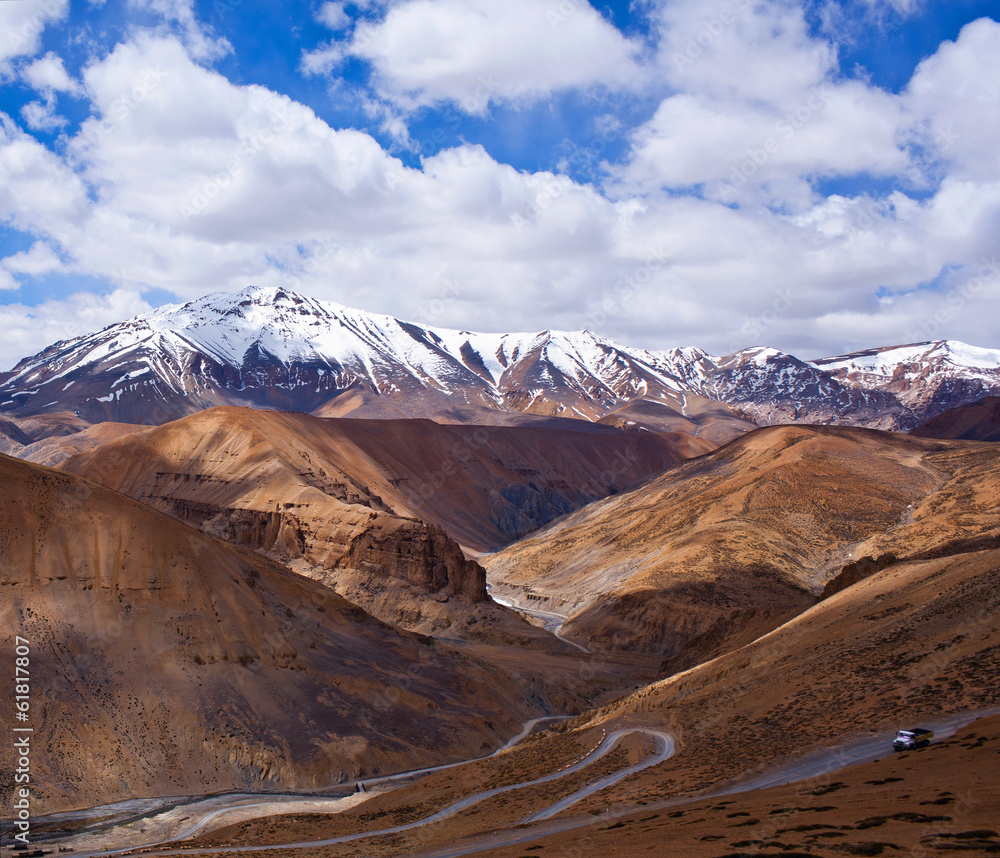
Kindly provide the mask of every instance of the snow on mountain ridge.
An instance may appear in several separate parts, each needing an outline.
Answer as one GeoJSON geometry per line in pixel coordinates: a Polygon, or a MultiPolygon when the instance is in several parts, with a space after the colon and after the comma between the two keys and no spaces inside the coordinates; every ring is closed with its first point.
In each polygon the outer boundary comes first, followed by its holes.
{"type": "MultiPolygon", "coordinates": [[[[648,352],[642,357],[626,348],[588,332],[549,331],[493,334],[427,327],[420,329],[434,338],[436,345],[415,338],[412,325],[391,317],[354,310],[338,304],[303,297],[280,287],[250,287],[235,293],[215,293],[182,305],[165,305],[148,314],[63,343],[61,353],[75,352],[75,360],[64,360],[72,371],[82,363],[97,363],[114,353],[123,353],[145,345],[179,358],[184,351],[195,350],[236,369],[255,345],[283,363],[310,361],[336,364],[372,375],[379,357],[388,353],[402,358],[410,370],[425,369],[428,360],[439,372],[426,371],[428,378],[437,378],[440,372],[458,365],[465,367],[461,349],[467,345],[478,355],[494,386],[501,383],[504,374],[536,350],[567,376],[579,378],[610,359],[608,350],[640,360],[657,354],[648,352]]],[[[49,349],[20,363],[18,377],[28,379],[39,358],[50,358],[49,349]]]]}
{"type": "MultiPolygon", "coordinates": [[[[588,332],[538,332],[483,334],[422,326],[305,297],[283,288],[251,286],[234,293],[217,293],[180,305],[169,305],[91,334],[56,344],[28,359],[0,378],[0,408],[27,408],[34,392],[27,385],[48,385],[57,377],[77,378],[110,376],[117,403],[122,385],[134,381],[133,392],[145,387],[154,399],[165,389],[194,398],[204,406],[219,399],[212,386],[237,391],[313,387],[316,393],[334,394],[359,383],[378,395],[423,389],[456,396],[470,403],[503,407],[505,390],[570,388],[582,399],[613,401],[625,393],[632,368],[621,361],[625,350],[588,332]]],[[[79,399],[86,385],[72,385],[67,398],[79,399]]],[[[105,388],[91,400],[109,402],[105,388]]]]}
{"type": "Polygon", "coordinates": [[[866,350],[858,353],[825,358],[812,362],[817,366],[827,370],[843,370],[891,375],[898,367],[909,364],[925,364],[931,362],[968,369],[996,370],[1000,365],[1000,350],[977,347],[955,340],[944,340],[913,344],[866,350]]]}
{"type": "Polygon", "coordinates": [[[719,357],[692,346],[658,351],[626,347],[587,331],[480,333],[419,325],[299,295],[285,288],[251,286],[234,293],[215,293],[184,304],[169,305],[91,334],[54,344],[0,377],[0,409],[25,412],[53,407],[86,411],[90,419],[142,419],[152,402],[166,415],[228,402],[304,410],[321,409],[348,390],[368,391],[378,397],[440,397],[434,407],[447,408],[447,401],[502,410],[517,410],[597,419],[635,398],[654,400],[684,412],[691,394],[737,406],[763,422],[845,422],[889,428],[907,427],[927,415],[985,392],[1000,391],[1000,352],[947,341],[875,349],[808,362],[764,345],[719,357]]]}

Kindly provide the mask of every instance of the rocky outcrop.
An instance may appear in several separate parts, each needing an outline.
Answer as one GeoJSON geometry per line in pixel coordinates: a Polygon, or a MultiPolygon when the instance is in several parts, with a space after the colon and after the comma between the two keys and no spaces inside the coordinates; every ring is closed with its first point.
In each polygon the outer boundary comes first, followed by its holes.
{"type": "Polygon", "coordinates": [[[386,621],[407,626],[418,625],[426,613],[416,605],[424,596],[442,604],[454,598],[468,605],[487,602],[485,571],[475,562],[467,559],[461,550],[440,527],[377,512],[362,516],[354,526],[331,528],[316,520],[309,509],[264,510],[215,506],[186,499],[159,497],[151,500],[162,510],[219,538],[266,554],[322,581],[386,621]],[[383,594],[396,591],[408,609],[399,611],[384,600],[370,601],[368,593],[383,594]]]}
{"type": "Polygon", "coordinates": [[[859,560],[845,566],[835,577],[828,581],[818,601],[822,601],[896,563],[898,558],[892,553],[874,557],[864,557],[859,560]]]}
{"type": "Polygon", "coordinates": [[[267,554],[281,561],[295,560],[306,556],[308,549],[308,527],[295,516],[286,512],[230,508],[222,509],[188,500],[172,499],[163,504],[169,507],[169,512],[182,520],[187,521],[220,538],[267,554]]]}
{"type": "Polygon", "coordinates": [[[438,527],[415,522],[409,527],[396,527],[388,531],[374,527],[358,534],[353,540],[347,553],[338,565],[363,569],[408,583],[443,600],[454,596],[473,603],[487,601],[485,570],[479,564],[466,558],[459,547],[438,527]]]}

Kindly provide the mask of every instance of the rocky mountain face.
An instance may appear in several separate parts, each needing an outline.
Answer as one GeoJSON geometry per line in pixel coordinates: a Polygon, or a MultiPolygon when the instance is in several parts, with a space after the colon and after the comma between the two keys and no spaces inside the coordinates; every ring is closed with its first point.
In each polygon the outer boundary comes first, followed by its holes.
{"type": "MultiPolygon", "coordinates": [[[[257,553],[221,542],[146,506],[82,478],[0,455],[0,616],[11,651],[15,633],[31,641],[32,786],[36,812],[142,797],[241,789],[317,789],[365,775],[472,756],[499,745],[538,709],[519,683],[497,668],[383,623],[328,589],[257,553]]],[[[0,771],[0,798],[9,805],[13,789],[13,767],[0,771]]],[[[2,672],[13,688],[13,661],[2,672]]]]}
{"type": "Polygon", "coordinates": [[[173,305],[74,340],[57,343],[0,378],[0,408],[20,414],[51,410],[55,401],[92,422],[115,419],[121,422],[161,423],[214,405],[235,404],[310,412],[338,407],[341,398],[355,411],[359,401],[380,400],[368,410],[399,408],[400,416],[461,406],[592,418],[637,395],[683,390],[683,385],[643,358],[588,333],[484,334],[431,329],[306,298],[283,289],[250,287],[238,293],[219,293],[179,307],[173,305]]]}
{"type": "Polygon", "coordinates": [[[911,429],[937,413],[977,400],[991,391],[1000,391],[1000,350],[981,349],[951,340],[882,348],[808,362],[770,348],[749,349],[716,359],[701,391],[732,406],[762,425],[790,423],[814,423],[861,426],[895,431],[911,429]]]}
{"type": "Polygon", "coordinates": [[[653,352],[622,346],[588,332],[485,334],[425,327],[308,298],[280,288],[249,287],[237,293],[217,293],[181,306],[168,306],[89,335],[54,344],[0,376],[0,409],[10,417],[70,411],[91,422],[160,424],[220,404],[312,412],[323,416],[430,417],[485,423],[483,414],[524,413],[598,421],[636,401],[661,402],[685,415],[689,397],[712,400],[739,410],[760,423],[821,422],[907,430],[940,412],[1000,391],[1000,352],[947,341],[878,349],[809,362],[769,348],[751,348],[721,358],[692,347],[653,352]]]}
{"type": "Polygon", "coordinates": [[[1000,388],[1000,351],[975,347],[954,341],[938,341],[899,347],[877,349],[815,361],[815,365],[822,371],[831,374],[839,383],[857,390],[879,391],[894,398],[902,411],[890,426],[888,418],[882,418],[883,425],[867,424],[880,428],[908,429],[946,410],[976,401],[1000,388]]]}

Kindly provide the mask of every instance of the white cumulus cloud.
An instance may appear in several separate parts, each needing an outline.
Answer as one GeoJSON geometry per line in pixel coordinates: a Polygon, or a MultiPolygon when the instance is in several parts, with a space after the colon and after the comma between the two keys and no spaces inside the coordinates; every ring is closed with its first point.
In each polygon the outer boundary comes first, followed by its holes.
{"type": "Polygon", "coordinates": [[[67,120],[55,112],[55,105],[53,100],[49,99],[45,101],[32,101],[22,107],[21,114],[27,126],[33,131],[52,131],[63,127],[67,124],[67,120]]]}
{"type": "Polygon", "coordinates": [[[41,37],[46,28],[54,22],[62,20],[66,16],[69,6],[69,0],[42,0],[42,2],[0,2],[0,46],[0,73],[4,72],[8,61],[14,58],[34,56],[39,50],[41,45],[41,37]]]}
{"type": "Polygon", "coordinates": [[[27,65],[22,71],[22,77],[31,87],[44,94],[49,94],[55,92],[61,92],[76,95],[80,93],[81,89],[79,83],[71,78],[65,68],[62,58],[50,51],[40,58],[27,65]]]}
{"type": "Polygon", "coordinates": [[[567,0],[561,4],[537,0],[510,0],[501,4],[487,0],[409,0],[391,5],[383,18],[373,22],[362,19],[346,43],[322,47],[304,57],[303,66],[312,73],[328,69],[348,54],[371,62],[380,95],[409,108],[443,102],[451,102],[471,114],[485,114],[490,102],[529,103],[565,89],[597,87],[616,89],[634,82],[642,73],[636,59],[639,49],[584,0],[567,0]]]}
{"type": "Polygon", "coordinates": [[[316,20],[333,31],[339,31],[344,29],[350,24],[351,20],[345,9],[345,4],[341,2],[328,2],[323,3],[320,7],[315,16],[316,20]]]}

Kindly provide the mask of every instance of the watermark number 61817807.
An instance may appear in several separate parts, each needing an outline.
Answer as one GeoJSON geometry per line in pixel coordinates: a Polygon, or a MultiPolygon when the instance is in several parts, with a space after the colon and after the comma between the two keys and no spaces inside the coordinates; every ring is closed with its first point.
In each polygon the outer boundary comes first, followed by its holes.
{"type": "Polygon", "coordinates": [[[15,682],[14,693],[15,724],[13,728],[14,762],[14,796],[13,807],[16,833],[13,838],[26,846],[29,842],[31,821],[30,785],[31,779],[31,735],[34,729],[29,725],[31,708],[30,693],[30,641],[17,635],[15,641],[14,676],[15,682]]]}

